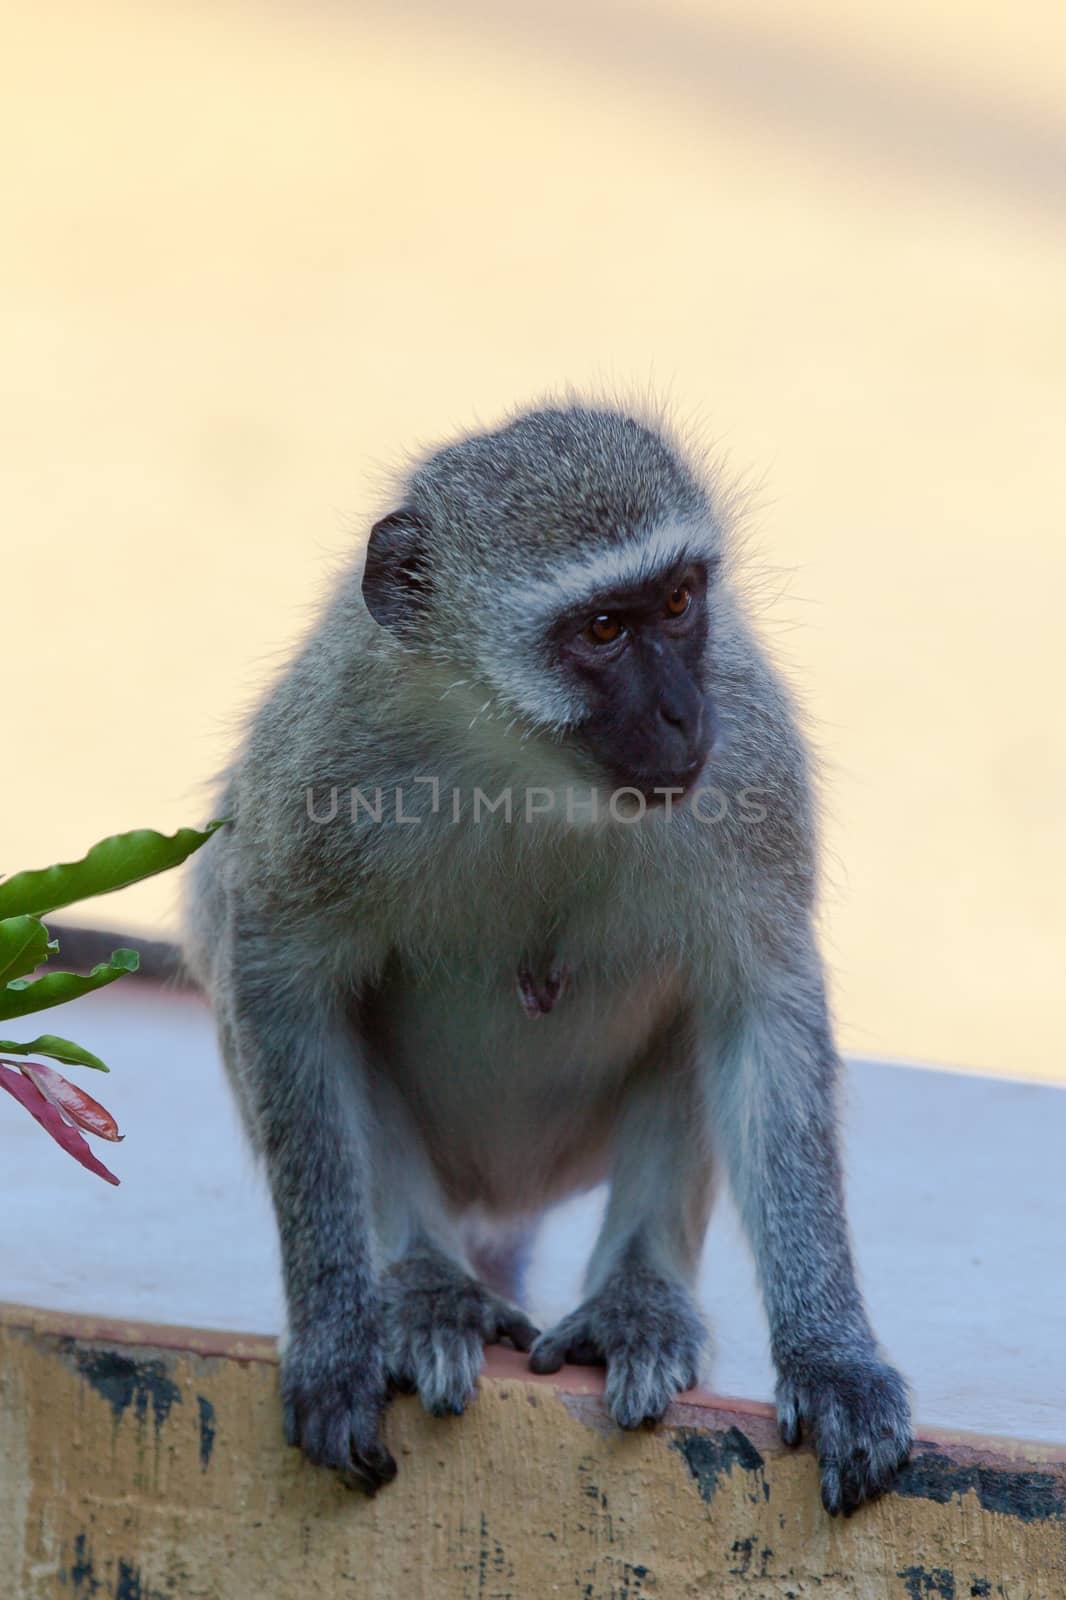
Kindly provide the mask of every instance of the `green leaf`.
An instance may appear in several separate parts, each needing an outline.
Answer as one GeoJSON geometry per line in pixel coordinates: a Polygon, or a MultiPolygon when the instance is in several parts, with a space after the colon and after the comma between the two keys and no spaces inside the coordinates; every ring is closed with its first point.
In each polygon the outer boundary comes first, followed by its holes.
{"type": "Polygon", "coordinates": [[[22,977],[47,959],[48,952],[58,950],[58,942],[50,941],[48,931],[42,923],[32,916],[22,915],[7,918],[0,922],[0,985],[22,977]]]}
{"type": "Polygon", "coordinates": [[[31,1041],[22,1044],[0,1039],[0,1052],[10,1055],[40,1055],[61,1063],[81,1065],[105,1072],[110,1070],[102,1060],[76,1043],[58,1036],[44,1034],[31,1041]]]}
{"type": "Polygon", "coordinates": [[[99,964],[87,975],[57,972],[48,974],[34,981],[19,979],[0,990],[0,1019],[14,1018],[67,1002],[108,984],[127,973],[136,971],[139,964],[137,952],[120,948],[114,952],[108,962],[99,964]]]}
{"type": "Polygon", "coordinates": [[[111,836],[92,847],[84,858],[74,862],[18,873],[0,884],[0,918],[22,914],[43,915],[85,898],[111,892],[180,864],[223,824],[216,820],[203,831],[185,827],[170,837],[148,829],[111,836]]]}

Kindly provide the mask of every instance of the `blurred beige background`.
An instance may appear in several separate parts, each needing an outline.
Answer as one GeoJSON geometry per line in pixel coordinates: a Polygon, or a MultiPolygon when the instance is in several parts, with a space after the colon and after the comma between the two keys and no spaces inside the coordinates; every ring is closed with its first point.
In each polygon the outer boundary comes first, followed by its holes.
{"type": "MultiPolygon", "coordinates": [[[[1001,7],[969,0],[613,4],[476,0],[418,4],[49,3],[10,9],[3,26],[0,446],[5,656],[18,688],[6,705],[2,870],[76,856],[101,834],[146,823],[168,829],[204,816],[203,782],[223,760],[241,711],[301,628],[334,562],[377,506],[377,482],[403,451],[563,384],[665,391],[758,489],[751,550],[769,638],[805,694],[826,758],[830,857],[825,922],[844,1042],[850,1049],[1062,1078],[1065,743],[1062,720],[1066,374],[1066,10],[1055,0],[1001,7]]],[[[176,884],[164,878],[81,914],[141,928],[173,926],[176,884]]]]}

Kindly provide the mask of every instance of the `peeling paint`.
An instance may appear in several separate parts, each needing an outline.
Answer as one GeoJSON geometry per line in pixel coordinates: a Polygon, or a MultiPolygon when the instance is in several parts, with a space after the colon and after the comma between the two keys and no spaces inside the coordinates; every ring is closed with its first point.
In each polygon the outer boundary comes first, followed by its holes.
{"type": "Polygon", "coordinates": [[[69,1571],[61,1570],[60,1575],[61,1582],[70,1585],[74,1600],[87,1600],[99,1592],[101,1584],[94,1571],[92,1549],[85,1532],[78,1532],[73,1541],[74,1556],[69,1571]]]}
{"type": "Polygon", "coordinates": [[[773,1549],[768,1546],[759,1547],[759,1542],[754,1536],[734,1541],[731,1552],[739,1564],[730,1567],[731,1573],[735,1576],[764,1578],[768,1576],[768,1565],[774,1554],[773,1549]]]}
{"type": "Polygon", "coordinates": [[[114,1592],[114,1600],[171,1600],[170,1594],[148,1586],[142,1580],[140,1568],[120,1556],[118,1563],[118,1575],[114,1592]]]}
{"type": "Polygon", "coordinates": [[[117,1560],[117,1573],[113,1587],[108,1579],[98,1573],[94,1560],[92,1548],[86,1532],[78,1532],[73,1541],[73,1559],[69,1568],[60,1568],[58,1575],[61,1584],[70,1590],[70,1600],[90,1600],[95,1597],[105,1600],[175,1600],[170,1591],[160,1590],[144,1582],[139,1564],[120,1556],[117,1560]]]}
{"type": "Polygon", "coordinates": [[[112,1349],[85,1347],[71,1338],[57,1341],[61,1354],[110,1406],[117,1425],[132,1405],[138,1422],[145,1422],[150,1407],[157,1434],[166,1421],[174,1404],[182,1402],[181,1388],[170,1378],[167,1362],[158,1358],[137,1359],[112,1349]]]}
{"type": "Polygon", "coordinates": [[[202,1395],[197,1395],[199,1419],[199,1433],[200,1437],[199,1450],[201,1468],[206,1471],[210,1463],[217,1429],[215,1408],[210,1400],[202,1395]]]}
{"type": "Polygon", "coordinates": [[[1054,1473],[976,1464],[959,1464],[940,1452],[925,1452],[913,1458],[896,1480],[896,1494],[925,1498],[945,1505],[955,1496],[962,1496],[973,1489],[984,1509],[1028,1521],[1060,1520],[1066,1517],[1066,1484],[1054,1473]]]}
{"type": "MultiPolygon", "coordinates": [[[[747,1436],[736,1426],[722,1433],[682,1428],[672,1440],[672,1447],[683,1456],[698,1486],[701,1497],[707,1504],[712,1501],[723,1476],[731,1472],[735,1464],[748,1473],[762,1473],[765,1465],[764,1459],[747,1436]]],[[[769,1486],[763,1477],[762,1488],[764,1498],[769,1498],[769,1486]]]]}
{"type": "Polygon", "coordinates": [[[950,1570],[939,1568],[930,1570],[920,1566],[913,1566],[900,1570],[897,1575],[904,1581],[908,1600],[956,1600],[956,1589],[954,1575],[950,1570]]]}

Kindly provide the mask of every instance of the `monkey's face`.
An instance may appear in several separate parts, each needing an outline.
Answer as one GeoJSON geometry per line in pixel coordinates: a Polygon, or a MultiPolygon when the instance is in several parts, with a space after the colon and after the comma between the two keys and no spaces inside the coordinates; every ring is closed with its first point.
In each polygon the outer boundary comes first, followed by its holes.
{"type": "Polygon", "coordinates": [[[715,506],[675,451],[653,430],[614,410],[577,407],[532,412],[493,433],[473,436],[432,456],[411,475],[402,506],[373,526],[361,588],[369,613],[403,644],[413,678],[425,670],[448,690],[435,698],[464,741],[506,771],[544,773],[541,783],[576,765],[587,782],[590,767],[614,788],[635,788],[651,803],[694,786],[710,753],[714,732],[708,692],[711,605],[725,619],[729,600],[715,578],[724,547],[724,528],[715,506]]]}
{"type": "Polygon", "coordinates": [[[553,629],[553,652],[560,667],[574,683],[587,710],[572,727],[569,738],[595,760],[614,786],[635,788],[651,803],[665,799],[657,790],[688,791],[699,778],[714,744],[714,717],[706,685],[708,638],[708,590],[712,575],[704,561],[681,561],[643,581],[593,594],[585,603],[559,618],[553,629]]]}
{"type": "MultiPolygon", "coordinates": [[[[713,746],[715,727],[708,687],[709,613],[719,560],[713,526],[671,523],[612,546],[580,547],[544,572],[521,571],[516,558],[527,544],[514,538],[480,550],[480,573],[455,560],[457,541],[433,541],[432,532],[412,509],[405,508],[374,526],[361,587],[372,616],[402,640],[409,653],[471,673],[469,695],[475,703],[490,688],[505,714],[495,719],[496,727],[520,726],[514,737],[516,750],[532,729],[544,728],[557,755],[560,743],[593,763],[611,787],[636,789],[652,805],[695,786],[713,746]]],[[[466,715],[461,699],[452,699],[449,708],[466,715]]]]}

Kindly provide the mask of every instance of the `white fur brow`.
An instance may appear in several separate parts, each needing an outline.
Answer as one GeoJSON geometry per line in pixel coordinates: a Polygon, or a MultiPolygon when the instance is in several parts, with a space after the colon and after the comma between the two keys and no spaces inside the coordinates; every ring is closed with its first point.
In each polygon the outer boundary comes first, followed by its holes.
{"type": "Polygon", "coordinates": [[[712,529],[676,524],[657,529],[637,543],[577,556],[560,565],[550,577],[532,582],[527,592],[528,609],[539,618],[576,607],[593,594],[637,587],[658,575],[669,571],[685,557],[713,559],[718,555],[717,541],[712,529]]]}

